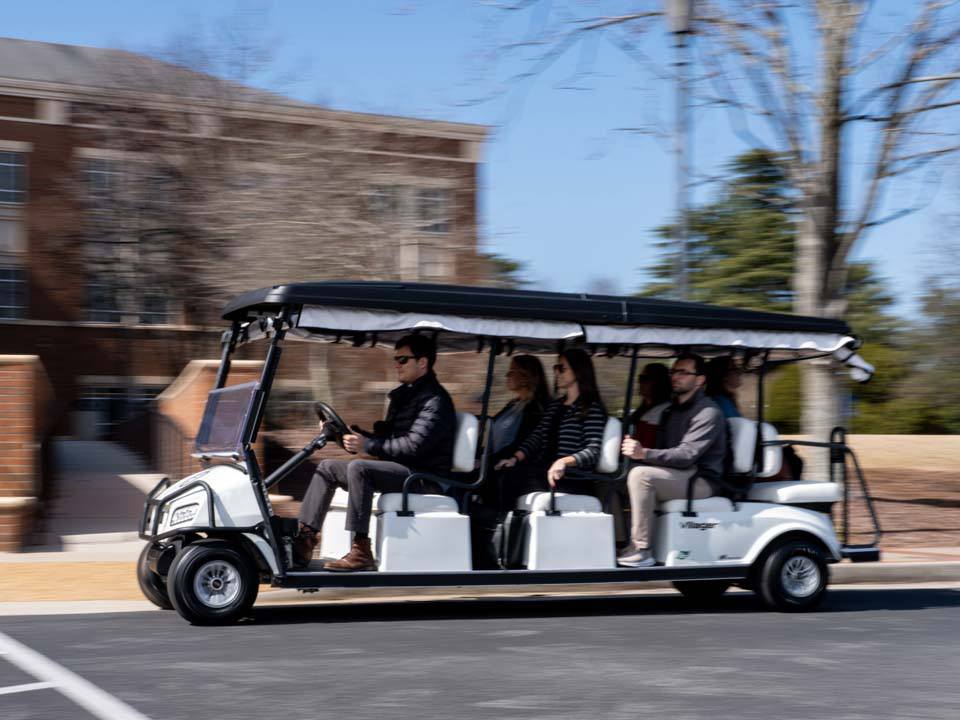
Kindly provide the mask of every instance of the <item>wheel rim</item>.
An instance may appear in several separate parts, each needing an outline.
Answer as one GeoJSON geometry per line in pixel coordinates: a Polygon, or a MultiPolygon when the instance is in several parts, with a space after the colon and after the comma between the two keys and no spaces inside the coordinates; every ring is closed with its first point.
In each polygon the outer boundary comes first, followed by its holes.
{"type": "Polygon", "coordinates": [[[205,563],[196,573],[193,584],[196,597],[205,605],[212,608],[221,608],[229,605],[237,600],[242,590],[242,582],[237,568],[229,562],[222,560],[216,560],[205,563]]]}
{"type": "Polygon", "coordinates": [[[781,573],[781,580],[784,590],[792,596],[799,598],[809,597],[816,592],[820,584],[820,569],[814,560],[805,556],[792,556],[784,563],[781,573]]]}

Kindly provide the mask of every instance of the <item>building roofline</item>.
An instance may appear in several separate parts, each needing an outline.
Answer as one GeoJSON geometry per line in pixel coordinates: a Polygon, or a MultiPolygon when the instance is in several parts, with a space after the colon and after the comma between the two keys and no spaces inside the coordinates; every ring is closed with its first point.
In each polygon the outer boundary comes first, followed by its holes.
{"type": "Polygon", "coordinates": [[[105,88],[63,83],[0,77],[0,94],[28,96],[40,99],[68,101],[126,102],[149,108],[163,109],[175,106],[179,109],[188,108],[196,113],[211,112],[233,116],[314,125],[335,125],[374,130],[386,130],[412,135],[422,135],[472,141],[483,141],[489,133],[491,127],[483,125],[324,108],[291,99],[289,104],[222,99],[212,100],[197,97],[145,92],[115,88],[105,88]]]}

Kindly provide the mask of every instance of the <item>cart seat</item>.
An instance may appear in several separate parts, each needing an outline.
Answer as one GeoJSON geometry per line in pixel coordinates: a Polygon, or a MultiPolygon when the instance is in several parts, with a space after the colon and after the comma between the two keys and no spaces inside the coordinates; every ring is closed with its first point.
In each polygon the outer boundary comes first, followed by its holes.
{"type": "MultiPolygon", "coordinates": [[[[602,512],[600,500],[593,496],[562,493],[556,493],[556,509],[562,513],[570,513],[583,512],[598,513],[602,512]]],[[[534,492],[521,496],[518,500],[516,509],[531,513],[541,511],[545,512],[550,510],[550,492],[534,492]]]]}
{"type": "MultiPolygon", "coordinates": [[[[756,421],[741,417],[727,418],[728,435],[733,458],[733,471],[737,474],[743,475],[751,472],[754,465],[757,425],[756,421]]],[[[763,466],[756,476],[762,478],[774,477],[780,471],[782,463],[782,448],[778,445],[766,445],[762,451],[763,466]]],[[[768,423],[762,423],[761,437],[763,441],[776,441],[779,436],[774,426],[768,423]]]]}
{"type": "MultiPolygon", "coordinates": [[[[408,498],[408,509],[416,513],[447,512],[459,512],[458,504],[454,498],[445,495],[433,494],[425,494],[409,493],[408,498]]],[[[402,507],[402,493],[386,493],[380,495],[377,502],[377,512],[381,514],[388,512],[399,512],[402,507]]]]}
{"type": "MultiPolygon", "coordinates": [[[[715,496],[706,498],[694,500],[692,506],[693,512],[731,512],[733,509],[732,501],[725,497],[715,496]]],[[[687,499],[676,499],[659,503],[657,509],[663,513],[684,512],[687,510],[687,499]]]]}
{"type": "Polygon", "coordinates": [[[783,504],[817,504],[834,503],[842,500],[843,490],[840,483],[811,481],[784,481],[780,482],[767,482],[755,484],[749,492],[747,500],[783,504]]]}

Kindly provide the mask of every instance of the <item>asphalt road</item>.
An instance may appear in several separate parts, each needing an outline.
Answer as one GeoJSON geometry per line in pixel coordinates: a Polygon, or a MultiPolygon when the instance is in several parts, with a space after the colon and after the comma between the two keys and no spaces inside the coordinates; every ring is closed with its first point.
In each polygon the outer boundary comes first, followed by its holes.
{"type": "Polygon", "coordinates": [[[726,718],[771,720],[911,718],[956,720],[960,715],[960,587],[936,589],[834,589],[816,614],[789,615],[766,612],[750,594],[730,594],[715,610],[694,610],[677,594],[599,599],[520,599],[260,608],[250,620],[232,627],[192,628],[171,612],[0,619],[0,718],[7,720],[63,720],[98,717],[161,720],[275,718],[497,718],[726,718]],[[79,679],[53,678],[52,688],[34,684],[49,679],[44,662],[79,679]],[[103,710],[104,697],[91,699],[87,691],[115,697],[119,709],[103,710]],[[21,669],[31,651],[41,658],[29,673],[21,669]]]}

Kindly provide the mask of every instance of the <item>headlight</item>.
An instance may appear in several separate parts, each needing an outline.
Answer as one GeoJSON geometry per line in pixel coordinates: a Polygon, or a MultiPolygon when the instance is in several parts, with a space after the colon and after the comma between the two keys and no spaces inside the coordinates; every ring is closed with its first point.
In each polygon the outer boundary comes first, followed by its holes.
{"type": "Polygon", "coordinates": [[[199,504],[195,503],[180,507],[173,511],[170,523],[171,526],[182,524],[192,521],[196,516],[199,509],[199,504]]]}

